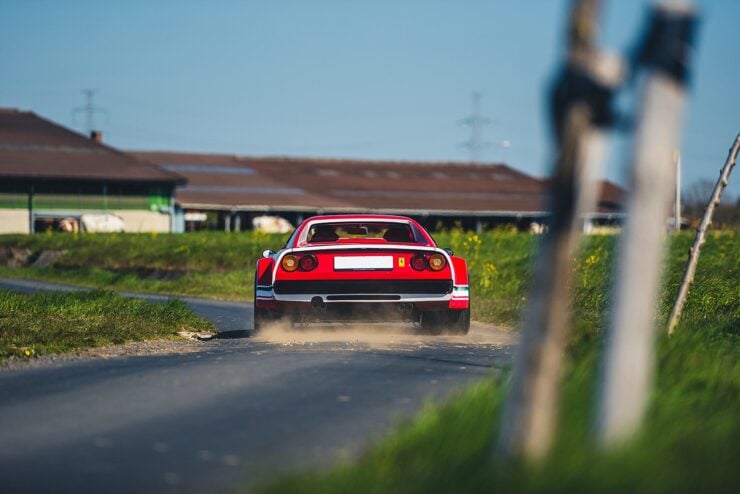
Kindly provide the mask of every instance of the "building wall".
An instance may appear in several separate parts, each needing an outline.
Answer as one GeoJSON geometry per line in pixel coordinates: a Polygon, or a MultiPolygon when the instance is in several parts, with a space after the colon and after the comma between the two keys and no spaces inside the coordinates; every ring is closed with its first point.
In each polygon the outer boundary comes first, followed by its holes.
{"type": "MultiPolygon", "coordinates": [[[[145,233],[152,232],[165,233],[170,232],[170,218],[169,214],[157,212],[138,210],[116,210],[108,212],[117,216],[121,217],[124,222],[126,232],[137,233],[145,233]]],[[[0,234],[19,233],[29,234],[29,214],[28,209],[12,209],[0,208],[0,234]]],[[[100,214],[102,211],[77,211],[70,212],[70,216],[77,216],[86,213],[100,214]]]]}
{"type": "Polygon", "coordinates": [[[28,209],[10,209],[0,208],[0,234],[11,233],[29,233],[29,214],[28,209]]]}
{"type": "Polygon", "coordinates": [[[174,188],[166,184],[125,182],[41,180],[3,178],[0,182],[0,233],[29,233],[29,200],[32,199],[36,230],[57,229],[59,221],[66,217],[76,217],[88,213],[98,214],[105,213],[115,214],[123,219],[126,232],[171,232],[170,210],[174,188]]]}
{"type": "Polygon", "coordinates": [[[169,214],[158,212],[135,210],[115,210],[110,212],[122,218],[124,222],[126,232],[135,233],[156,232],[165,233],[170,231],[170,218],[169,214]]]}

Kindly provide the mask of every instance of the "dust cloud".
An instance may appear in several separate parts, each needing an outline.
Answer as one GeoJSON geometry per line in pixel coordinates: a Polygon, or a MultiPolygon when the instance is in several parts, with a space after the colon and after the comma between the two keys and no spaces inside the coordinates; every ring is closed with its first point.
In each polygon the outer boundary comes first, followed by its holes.
{"type": "Polygon", "coordinates": [[[277,323],[269,324],[256,335],[255,340],[284,345],[300,345],[324,343],[336,343],[382,349],[386,349],[411,346],[415,347],[434,346],[440,344],[466,346],[486,345],[493,346],[512,345],[515,341],[515,333],[509,329],[483,323],[473,322],[468,335],[444,334],[436,335],[420,333],[418,328],[409,323],[385,322],[381,323],[317,323],[306,326],[291,327],[290,323],[277,323]]]}

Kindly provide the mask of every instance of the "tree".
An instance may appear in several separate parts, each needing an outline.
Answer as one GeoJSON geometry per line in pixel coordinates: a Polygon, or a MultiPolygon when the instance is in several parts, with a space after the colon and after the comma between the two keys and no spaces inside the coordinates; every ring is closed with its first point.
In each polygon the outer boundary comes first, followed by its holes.
{"type": "MultiPolygon", "coordinates": [[[[684,201],[683,208],[683,214],[688,217],[692,226],[697,226],[704,212],[707,202],[711,196],[714,188],[714,181],[707,179],[700,179],[691,183],[683,192],[684,201]]],[[[731,227],[740,225],[740,197],[735,197],[725,191],[724,199],[717,207],[714,213],[713,222],[716,228],[731,227]]]]}

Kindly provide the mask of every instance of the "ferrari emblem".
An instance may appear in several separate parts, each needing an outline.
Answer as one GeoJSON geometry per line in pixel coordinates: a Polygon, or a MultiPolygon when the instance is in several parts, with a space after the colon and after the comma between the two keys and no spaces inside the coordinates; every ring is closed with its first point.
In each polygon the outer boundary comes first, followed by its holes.
{"type": "Polygon", "coordinates": [[[405,267],[405,258],[403,257],[399,257],[398,260],[398,267],[401,268],[405,267]]]}

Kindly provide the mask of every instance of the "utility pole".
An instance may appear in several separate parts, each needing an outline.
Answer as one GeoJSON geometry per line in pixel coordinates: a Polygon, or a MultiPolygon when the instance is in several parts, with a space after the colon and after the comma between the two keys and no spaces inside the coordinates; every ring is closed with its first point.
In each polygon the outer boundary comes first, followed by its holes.
{"type": "Polygon", "coordinates": [[[107,117],[107,110],[95,106],[94,101],[94,97],[97,92],[95,89],[83,89],[82,92],[85,96],[86,101],[85,105],[77,107],[72,110],[73,121],[75,121],[77,114],[84,113],[85,119],[86,133],[89,138],[91,136],[93,131],[99,130],[95,124],[95,114],[103,114],[107,117]]]}
{"type": "Polygon", "coordinates": [[[490,124],[491,120],[481,114],[480,105],[482,97],[482,93],[478,92],[472,92],[472,112],[470,116],[462,119],[460,123],[470,127],[471,134],[469,139],[460,145],[470,151],[470,162],[477,163],[481,161],[482,151],[491,144],[483,140],[483,127],[490,124]]]}
{"type": "Polygon", "coordinates": [[[674,155],[676,167],[675,195],[674,212],[674,231],[680,231],[681,227],[681,157],[680,151],[676,150],[674,155]]]}

